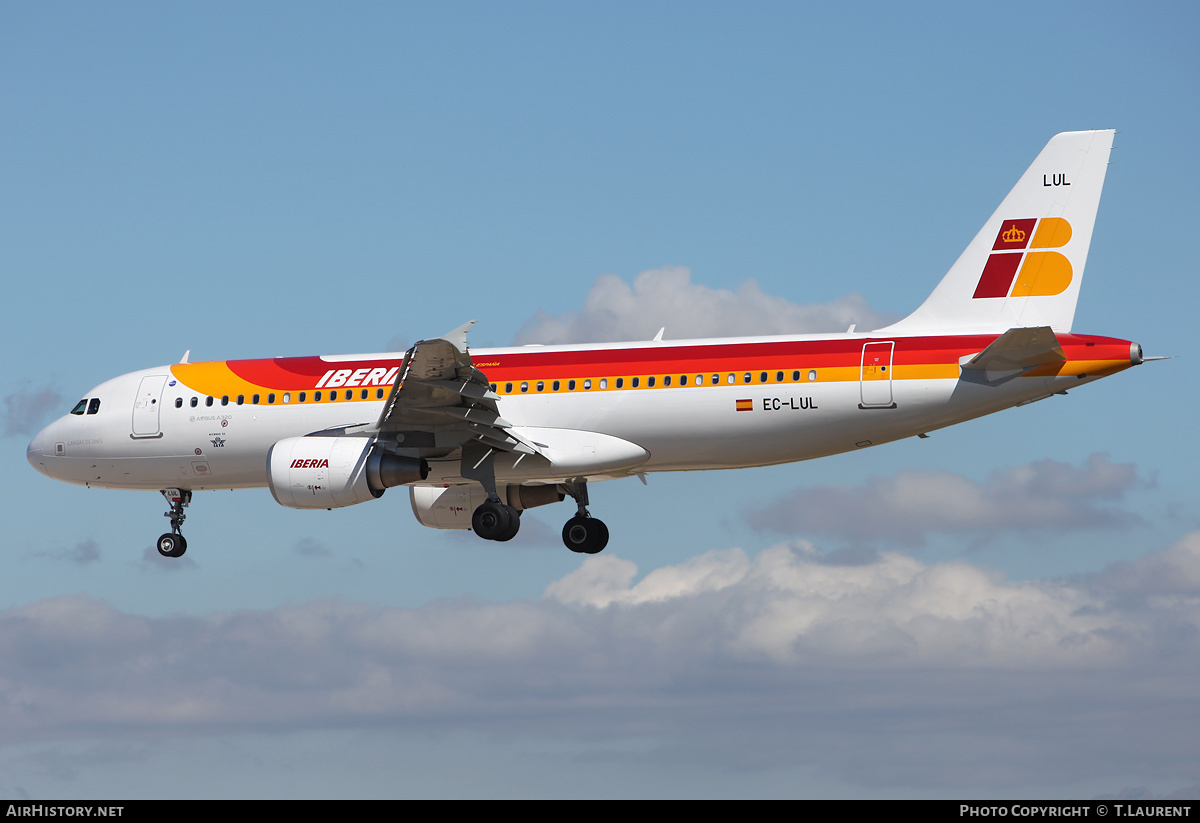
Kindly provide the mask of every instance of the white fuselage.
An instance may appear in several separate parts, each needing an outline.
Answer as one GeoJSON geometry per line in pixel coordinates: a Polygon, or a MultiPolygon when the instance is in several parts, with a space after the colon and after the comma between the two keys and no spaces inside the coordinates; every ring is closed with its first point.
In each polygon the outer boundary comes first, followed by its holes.
{"type": "MultiPolygon", "coordinates": [[[[863,334],[593,346],[474,350],[470,353],[496,387],[499,411],[514,431],[592,433],[636,445],[649,454],[627,466],[598,457],[594,471],[548,469],[544,460],[521,462],[518,455],[500,455],[496,464],[497,481],[550,483],[581,474],[594,479],[648,472],[738,468],[806,460],[912,436],[1063,391],[1131,365],[1126,341],[1068,336],[1079,356],[1056,370],[1040,370],[993,385],[963,380],[957,362],[984,349],[990,339],[977,336],[892,338],[883,380],[868,378],[865,353],[881,339],[863,334]],[[938,340],[938,355],[930,356],[931,340],[938,340]]],[[[213,385],[188,385],[189,365],[141,370],[103,383],[87,394],[100,408],[66,415],[46,427],[28,446],[28,460],[45,475],[71,483],[121,489],[226,489],[268,486],[267,452],[278,440],[378,421],[391,386],[356,384],[331,401],[299,377],[294,386],[262,387],[257,394],[221,390],[213,385]]],[[[423,450],[433,470],[423,484],[463,483],[456,451],[446,448],[423,450]]],[[[342,362],[378,364],[379,375],[401,361],[402,354],[319,358],[331,370],[342,362]]]]}

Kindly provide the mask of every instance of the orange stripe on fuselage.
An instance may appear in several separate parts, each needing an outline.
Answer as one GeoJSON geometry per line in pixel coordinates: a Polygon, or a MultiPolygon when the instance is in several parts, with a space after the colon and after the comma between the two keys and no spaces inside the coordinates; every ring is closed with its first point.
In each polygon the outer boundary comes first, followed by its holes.
{"type": "MultiPolygon", "coordinates": [[[[956,336],[854,338],[830,340],[792,340],[718,344],[676,345],[660,344],[646,347],[482,352],[475,356],[477,367],[502,391],[507,383],[514,383],[512,394],[519,394],[519,383],[545,382],[547,392],[556,379],[564,392],[568,381],[593,380],[592,391],[614,391],[616,378],[623,378],[622,390],[647,390],[647,377],[656,377],[656,388],[662,388],[662,377],[673,376],[671,389],[679,387],[678,377],[688,376],[687,388],[697,387],[694,376],[703,376],[703,386],[712,386],[712,375],[719,375],[719,386],[729,386],[728,374],[735,375],[735,385],[744,386],[747,372],[753,385],[808,382],[809,372],[816,371],[816,383],[859,381],[863,346],[872,342],[894,342],[892,380],[958,379],[960,359],[984,350],[999,335],[960,335],[956,336]],[[633,377],[640,378],[637,389],[630,385],[633,377]],[[601,378],[608,381],[606,389],[598,388],[601,378]],[[785,373],[783,381],[775,380],[779,372],[785,373]],[[792,380],[798,370],[801,379],[792,380]]],[[[213,396],[315,390],[330,371],[370,372],[398,367],[399,358],[326,361],[317,356],[182,364],[171,366],[172,374],[192,391],[213,396]]],[[[1130,342],[1111,338],[1065,334],[1057,336],[1069,360],[1032,371],[1030,375],[1107,375],[1130,366],[1130,342]]],[[[390,388],[376,380],[370,383],[321,387],[340,390],[368,386],[390,388]]],[[[353,392],[354,399],[360,399],[361,391],[353,392]]]]}

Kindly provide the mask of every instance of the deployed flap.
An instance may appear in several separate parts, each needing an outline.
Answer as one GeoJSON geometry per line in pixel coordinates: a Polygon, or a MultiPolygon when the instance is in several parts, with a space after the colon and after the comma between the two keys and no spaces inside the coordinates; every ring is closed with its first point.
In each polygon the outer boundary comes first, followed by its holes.
{"type": "Polygon", "coordinates": [[[452,449],[474,440],[500,450],[536,453],[535,447],[509,431],[510,424],[499,415],[497,404],[499,396],[492,392],[486,375],[474,366],[466,345],[467,333],[475,321],[471,321],[440,338],[421,340],[406,353],[394,385],[374,430],[380,435],[395,437],[401,447],[452,449]]]}
{"type": "Polygon", "coordinates": [[[961,363],[965,377],[968,371],[980,373],[989,382],[1023,373],[1037,367],[1066,361],[1066,356],[1053,330],[1047,326],[1026,328],[1012,328],[1005,332],[980,353],[961,363]]]}

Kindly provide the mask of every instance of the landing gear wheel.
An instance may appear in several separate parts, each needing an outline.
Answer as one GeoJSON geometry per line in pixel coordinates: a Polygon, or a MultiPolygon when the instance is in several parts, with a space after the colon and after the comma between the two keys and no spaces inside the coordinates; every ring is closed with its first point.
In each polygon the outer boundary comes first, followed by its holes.
{"type": "Polygon", "coordinates": [[[161,535],[157,543],[157,549],[161,556],[175,558],[182,556],[186,552],[187,542],[180,531],[186,516],[183,510],[191,503],[192,491],[184,489],[165,489],[159,491],[168,502],[170,507],[164,515],[170,519],[172,531],[161,535]]]}
{"type": "Polygon", "coordinates": [[[164,557],[176,558],[180,557],[185,553],[187,546],[186,540],[181,534],[169,533],[165,533],[158,538],[157,547],[158,552],[164,557]]]}
{"type": "Polygon", "coordinates": [[[489,500],[483,503],[474,510],[472,517],[472,527],[476,534],[482,538],[501,542],[511,540],[518,532],[520,525],[520,518],[519,513],[516,509],[498,502],[489,500]]]}
{"type": "Polygon", "coordinates": [[[606,525],[600,520],[591,517],[577,516],[567,521],[562,532],[563,541],[567,548],[577,553],[596,554],[603,550],[608,543],[609,533],[606,525]]]}

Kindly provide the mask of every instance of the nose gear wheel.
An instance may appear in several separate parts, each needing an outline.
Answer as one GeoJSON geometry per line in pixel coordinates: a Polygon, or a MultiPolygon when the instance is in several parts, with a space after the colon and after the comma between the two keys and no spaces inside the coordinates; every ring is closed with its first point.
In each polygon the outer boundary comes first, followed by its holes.
{"type": "Polygon", "coordinates": [[[162,557],[179,558],[186,552],[187,542],[181,533],[181,528],[186,516],[183,509],[190,504],[192,494],[191,490],[165,489],[160,492],[168,502],[170,508],[163,516],[170,518],[171,531],[160,536],[157,542],[157,550],[162,557]]]}

